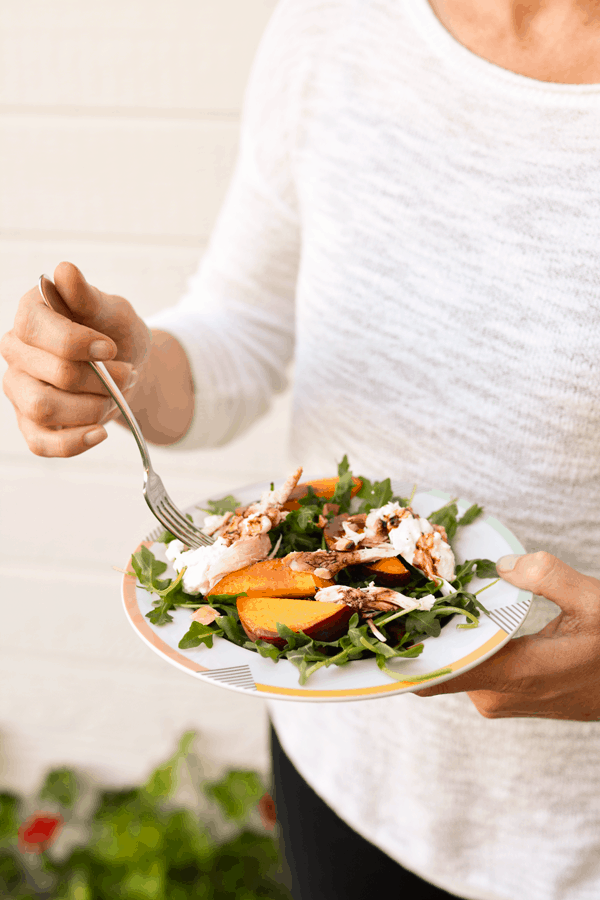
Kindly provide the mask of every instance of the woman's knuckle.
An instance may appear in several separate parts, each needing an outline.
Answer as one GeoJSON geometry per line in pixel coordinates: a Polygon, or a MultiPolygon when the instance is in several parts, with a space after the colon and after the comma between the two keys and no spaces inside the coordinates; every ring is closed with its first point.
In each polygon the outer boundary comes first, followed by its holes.
{"type": "Polygon", "coordinates": [[[30,433],[25,436],[26,442],[30,451],[37,456],[44,457],[47,455],[45,442],[42,437],[42,436],[36,433],[30,433]]]}
{"type": "Polygon", "coordinates": [[[78,327],[69,322],[65,319],[61,326],[59,334],[57,338],[55,352],[58,356],[64,359],[71,359],[76,357],[80,348],[79,331],[78,327]]]}
{"type": "Polygon", "coordinates": [[[14,342],[12,332],[6,332],[0,339],[0,353],[7,363],[10,363],[13,357],[12,348],[14,342]]]}
{"type": "Polygon", "coordinates": [[[32,392],[26,404],[26,411],[29,418],[38,425],[43,425],[55,424],[53,421],[55,411],[54,406],[46,391],[42,389],[32,392]]]}
{"type": "Polygon", "coordinates": [[[73,448],[73,443],[70,439],[67,432],[65,431],[57,438],[55,450],[55,456],[62,458],[67,458],[74,455],[73,448]]]}
{"type": "Polygon", "coordinates": [[[38,332],[38,328],[36,310],[27,301],[27,296],[22,299],[16,314],[14,324],[14,331],[18,338],[26,344],[31,345],[35,338],[38,332]]]}
{"type": "Polygon", "coordinates": [[[79,380],[79,371],[70,360],[62,358],[57,358],[55,364],[55,372],[53,382],[55,386],[64,391],[71,392],[76,388],[79,380]]]}

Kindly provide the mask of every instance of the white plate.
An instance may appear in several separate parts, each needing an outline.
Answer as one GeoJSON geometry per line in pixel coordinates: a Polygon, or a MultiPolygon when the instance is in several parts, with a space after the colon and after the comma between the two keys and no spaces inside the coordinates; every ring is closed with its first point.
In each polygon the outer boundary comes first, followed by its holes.
{"type": "MultiPolygon", "coordinates": [[[[190,650],[180,650],[177,645],[190,626],[190,611],[185,609],[172,609],[173,622],[163,626],[153,626],[145,616],[152,608],[152,595],[138,587],[130,563],[123,581],[123,599],[127,616],[139,637],[170,664],[198,678],[226,688],[266,698],[317,702],[370,699],[413,691],[448,680],[475,667],[498,651],[515,633],[523,622],[531,604],[532,595],[501,580],[486,590],[481,599],[491,616],[482,613],[476,629],[457,629],[456,625],[467,621],[464,616],[456,616],[443,628],[439,637],[425,639],[423,653],[417,658],[388,660],[389,667],[404,677],[402,681],[393,681],[379,669],[374,658],[353,661],[342,667],[321,668],[311,675],[305,686],[298,685],[299,671],[289,660],[281,659],[277,662],[217,637],[211,650],[204,645],[190,650]],[[423,677],[440,670],[445,671],[422,682],[423,677]]],[[[494,517],[482,518],[469,525],[459,529],[453,543],[458,563],[474,557],[495,560],[505,554],[526,552],[517,538],[494,517]]],[[[415,494],[411,507],[425,517],[448,501],[451,495],[435,490],[415,494]]],[[[239,489],[234,493],[243,505],[255,500],[270,486],[265,483],[239,489]]],[[[166,561],[164,545],[152,541],[163,529],[159,529],[145,543],[159,559],[166,561]]],[[[473,593],[490,582],[474,578],[467,589],[473,593]]],[[[406,485],[393,484],[394,492],[406,497],[406,485]]],[[[458,499],[459,509],[465,510],[472,504],[458,499]]],[[[190,507],[197,522],[202,521],[197,508],[190,507]]],[[[175,577],[170,564],[165,576],[175,577]]],[[[206,505],[206,500],[198,502],[198,508],[206,505]]]]}

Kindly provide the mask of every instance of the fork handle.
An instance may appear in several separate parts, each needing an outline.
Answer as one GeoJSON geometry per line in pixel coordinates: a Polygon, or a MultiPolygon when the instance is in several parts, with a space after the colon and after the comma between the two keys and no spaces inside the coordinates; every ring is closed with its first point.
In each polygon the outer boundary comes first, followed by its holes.
{"type": "MultiPolygon", "coordinates": [[[[144,437],[132,411],[119,388],[108,371],[103,362],[88,361],[88,363],[95,372],[113,399],[132,432],[141,455],[147,479],[148,474],[152,469],[148,448],[144,437]]],[[[44,281],[48,282],[56,290],[54,285],[47,276],[41,275],[38,282],[38,286],[43,300],[48,307],[61,315],[65,315],[64,311],[54,299],[53,293],[49,290],[44,290],[44,281]]]]}
{"type": "Polygon", "coordinates": [[[95,372],[106,388],[116,404],[132,432],[138,446],[142,459],[144,467],[147,473],[152,469],[147,444],[135,417],[125,398],[108,371],[104,363],[90,361],[89,364],[95,372]]]}

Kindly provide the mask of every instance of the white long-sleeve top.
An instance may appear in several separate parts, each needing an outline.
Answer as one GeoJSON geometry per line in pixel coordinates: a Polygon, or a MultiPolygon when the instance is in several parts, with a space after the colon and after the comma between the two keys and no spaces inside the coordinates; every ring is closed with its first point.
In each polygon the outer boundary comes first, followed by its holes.
{"type": "MultiPolygon", "coordinates": [[[[196,388],[196,414],[182,448],[222,444],[256,418],[283,384],[295,343],[295,372],[291,447],[300,464],[329,473],[345,452],[358,473],[431,485],[482,504],[511,528],[529,550],[547,549],[586,573],[600,576],[600,85],[561,85],[528,79],[480,59],[455,41],[436,19],[426,0],[283,0],[267,28],[248,87],[239,160],[229,193],[202,265],[179,306],[150,320],[176,336],[190,356],[196,388]]],[[[351,826],[404,865],[451,892],[475,900],[597,900],[600,895],[600,724],[539,719],[485,720],[462,694],[426,699],[405,695],[394,698],[331,704],[272,703],[271,710],[284,747],[304,777],[351,826]]]]}

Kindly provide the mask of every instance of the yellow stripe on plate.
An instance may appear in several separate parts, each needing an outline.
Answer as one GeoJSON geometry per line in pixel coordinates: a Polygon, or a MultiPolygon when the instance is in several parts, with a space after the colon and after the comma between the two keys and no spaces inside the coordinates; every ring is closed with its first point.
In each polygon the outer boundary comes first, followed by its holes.
{"type": "MultiPolygon", "coordinates": [[[[299,688],[290,688],[273,686],[256,683],[257,690],[269,693],[289,696],[308,697],[347,697],[389,693],[400,689],[417,685],[424,687],[428,686],[421,675],[417,681],[392,682],[391,684],[363,688],[336,690],[306,690],[299,688]]],[[[506,632],[500,629],[497,633],[484,644],[468,655],[446,667],[456,672],[485,655],[505,640],[508,636],[506,632]]]]}

